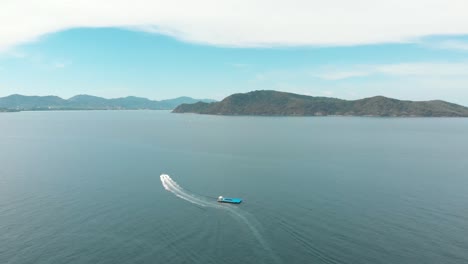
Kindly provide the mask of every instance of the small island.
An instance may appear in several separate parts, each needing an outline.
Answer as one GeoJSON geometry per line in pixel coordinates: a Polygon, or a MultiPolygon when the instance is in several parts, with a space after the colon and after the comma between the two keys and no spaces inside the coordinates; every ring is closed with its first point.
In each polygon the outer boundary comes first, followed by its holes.
{"type": "Polygon", "coordinates": [[[354,116],[408,117],[468,117],[468,108],[463,106],[439,100],[425,101],[410,101],[393,99],[382,96],[378,96],[356,100],[344,100],[335,98],[323,97],[316,97],[276,91],[266,90],[241,93],[231,95],[219,102],[205,103],[207,102],[199,102],[191,104],[181,104],[173,110],[173,113],[191,113],[215,115],[245,115],[268,116],[327,116],[331,115],[354,116]]]}

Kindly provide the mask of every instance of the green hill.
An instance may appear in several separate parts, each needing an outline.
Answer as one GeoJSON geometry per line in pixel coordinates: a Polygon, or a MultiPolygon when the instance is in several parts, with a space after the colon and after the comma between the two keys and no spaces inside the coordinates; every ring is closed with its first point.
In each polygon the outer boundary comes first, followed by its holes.
{"type": "Polygon", "coordinates": [[[231,95],[219,102],[209,103],[200,102],[193,104],[182,104],[173,110],[174,113],[193,113],[219,115],[255,115],[278,116],[317,116],[334,115],[357,116],[399,116],[432,117],[468,117],[468,108],[463,106],[458,105],[438,100],[432,101],[405,101],[379,96],[357,100],[343,100],[334,98],[322,97],[317,97],[274,91],[255,91],[247,93],[231,95]]]}
{"type": "Polygon", "coordinates": [[[133,109],[169,110],[173,109],[183,103],[192,103],[200,101],[209,102],[213,102],[213,100],[207,99],[195,99],[188,97],[181,97],[172,99],[157,101],[144,98],[131,96],[120,98],[109,99],[88,95],[77,95],[68,99],[63,99],[56,96],[27,96],[16,94],[0,98],[0,109],[19,110],[94,110],[133,109]]]}

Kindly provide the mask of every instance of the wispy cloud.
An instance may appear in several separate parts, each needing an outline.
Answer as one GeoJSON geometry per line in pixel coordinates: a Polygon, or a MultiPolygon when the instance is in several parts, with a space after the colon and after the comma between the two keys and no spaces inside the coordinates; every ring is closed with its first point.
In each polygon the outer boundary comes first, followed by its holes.
{"type": "Polygon", "coordinates": [[[251,65],[248,64],[240,63],[234,63],[230,64],[232,67],[237,68],[247,68],[251,65]]]}
{"type": "Polygon", "coordinates": [[[468,62],[443,63],[433,62],[425,62],[421,63],[418,62],[414,63],[383,64],[367,65],[352,65],[344,67],[318,69],[311,71],[313,76],[326,80],[332,80],[330,81],[359,77],[364,77],[374,75],[401,76],[460,76],[468,77],[468,62]]]}
{"type": "Polygon", "coordinates": [[[92,0],[70,1],[44,0],[0,1],[0,31],[0,50],[22,43],[36,40],[45,34],[78,27],[122,27],[168,35],[187,41],[226,46],[242,47],[250,46],[315,45],[350,45],[391,42],[405,42],[431,35],[468,34],[468,1],[460,0],[361,0],[357,1],[341,0],[318,1],[302,0],[287,1],[253,0],[222,1],[210,0],[180,0],[166,1],[144,0],[92,0]]]}
{"type": "Polygon", "coordinates": [[[324,71],[321,73],[317,73],[319,74],[313,73],[312,75],[320,78],[326,80],[338,80],[350,78],[355,77],[362,77],[371,74],[371,71],[362,69],[360,70],[334,70],[324,71]]]}
{"type": "Polygon", "coordinates": [[[273,89],[317,96],[329,96],[347,99],[356,99],[378,95],[411,100],[427,100],[440,99],[461,104],[468,105],[468,61],[450,63],[434,62],[412,62],[389,64],[365,64],[326,66],[317,66],[313,68],[299,68],[260,72],[255,74],[247,83],[251,89],[273,89]]]}
{"type": "Polygon", "coordinates": [[[455,50],[468,52],[468,41],[464,41],[460,40],[449,39],[449,40],[438,41],[438,42],[428,44],[428,46],[432,47],[433,48],[451,50],[455,50]]]}
{"type": "Polygon", "coordinates": [[[7,58],[19,59],[23,59],[28,57],[28,54],[25,52],[15,49],[11,49],[7,51],[0,54],[0,59],[7,58]]]}
{"type": "Polygon", "coordinates": [[[19,51],[12,51],[8,54],[12,57],[20,59],[26,58],[28,55],[26,53],[19,51]]]}
{"type": "Polygon", "coordinates": [[[71,62],[67,61],[59,61],[54,63],[53,62],[53,67],[61,69],[62,68],[64,68],[71,64],[71,62]]]}

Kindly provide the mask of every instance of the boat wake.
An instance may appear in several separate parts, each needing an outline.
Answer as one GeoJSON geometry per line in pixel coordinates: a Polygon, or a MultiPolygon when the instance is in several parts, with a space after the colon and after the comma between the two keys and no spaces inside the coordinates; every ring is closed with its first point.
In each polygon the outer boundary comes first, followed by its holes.
{"type": "Polygon", "coordinates": [[[170,176],[166,174],[162,174],[160,177],[163,187],[168,191],[172,193],[178,197],[191,203],[204,207],[220,207],[220,205],[212,203],[200,197],[198,197],[194,194],[189,193],[189,192],[178,185],[170,176]]]}
{"type": "Polygon", "coordinates": [[[178,197],[197,206],[213,208],[217,209],[224,210],[230,213],[239,221],[245,224],[250,230],[254,236],[263,248],[271,253],[276,262],[278,262],[278,259],[274,253],[268,245],[263,237],[253,223],[253,222],[257,222],[245,212],[236,206],[229,205],[225,204],[222,205],[215,201],[206,199],[202,196],[188,191],[177,184],[169,175],[165,174],[161,174],[160,179],[164,188],[178,197]]]}

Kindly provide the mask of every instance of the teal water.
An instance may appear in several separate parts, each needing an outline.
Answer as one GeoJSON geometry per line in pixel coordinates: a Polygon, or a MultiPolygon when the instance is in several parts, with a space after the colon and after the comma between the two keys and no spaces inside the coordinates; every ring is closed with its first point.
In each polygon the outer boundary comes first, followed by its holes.
{"type": "Polygon", "coordinates": [[[407,118],[299,117],[231,117],[173,114],[162,111],[72,111],[68,112],[25,112],[0,114],[0,263],[313,263],[468,263],[468,119],[407,118]],[[219,195],[241,197],[245,202],[239,206],[219,205],[211,198],[219,195]],[[167,191],[163,188],[160,176],[165,172],[182,189],[167,191]]]}

